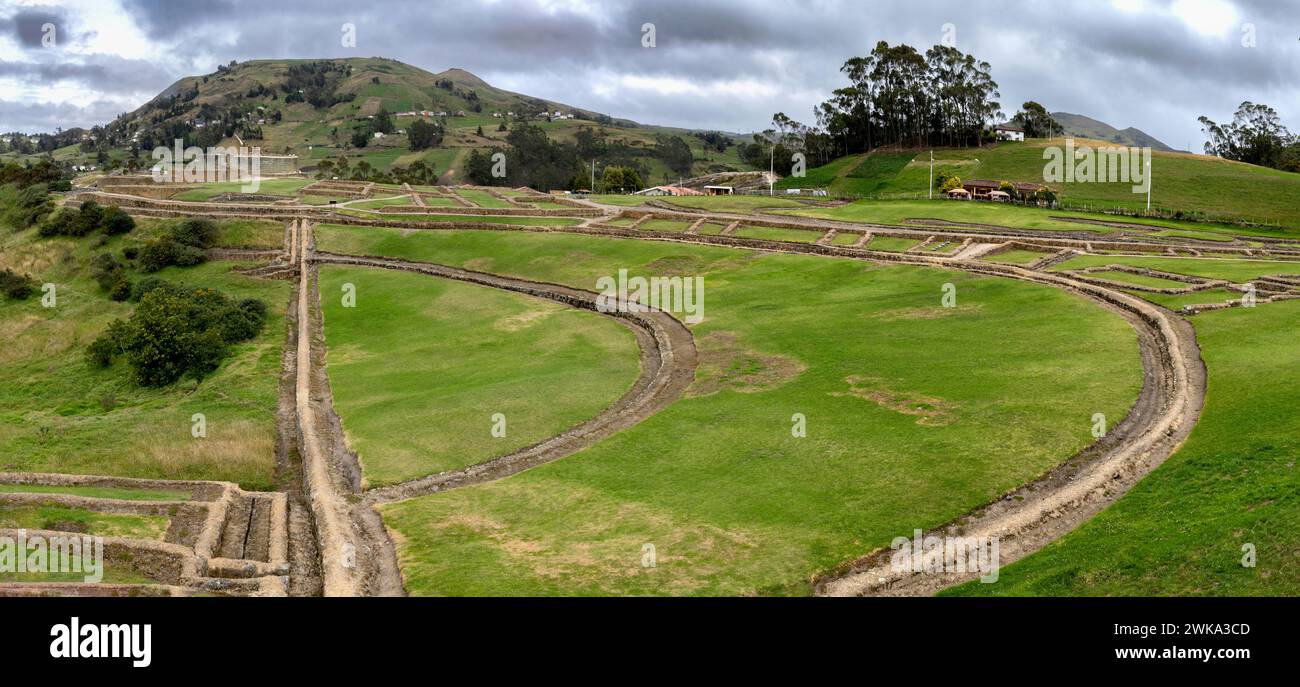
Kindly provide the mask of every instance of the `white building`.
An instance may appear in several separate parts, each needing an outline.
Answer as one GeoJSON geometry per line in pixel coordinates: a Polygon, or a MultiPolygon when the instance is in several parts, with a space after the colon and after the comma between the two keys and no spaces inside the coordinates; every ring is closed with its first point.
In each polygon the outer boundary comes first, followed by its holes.
{"type": "Polygon", "coordinates": [[[1025,141],[1025,134],[1023,129],[1012,125],[998,125],[994,130],[996,136],[999,140],[1008,141],[1025,141]]]}

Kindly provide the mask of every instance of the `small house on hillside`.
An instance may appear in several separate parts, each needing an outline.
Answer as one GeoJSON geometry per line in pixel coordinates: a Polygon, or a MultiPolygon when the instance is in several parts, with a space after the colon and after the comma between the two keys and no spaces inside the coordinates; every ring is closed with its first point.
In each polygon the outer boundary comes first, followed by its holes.
{"type": "MultiPolygon", "coordinates": [[[[1001,192],[1002,182],[993,180],[971,180],[963,182],[962,187],[975,198],[989,199],[993,198],[992,193],[1001,192]]],[[[1022,196],[1028,196],[1034,194],[1040,188],[1040,184],[1020,182],[1010,182],[1018,194],[1022,196]]]]}
{"type": "Polygon", "coordinates": [[[994,132],[999,141],[1025,141],[1025,134],[1024,129],[1014,125],[1007,124],[994,127],[994,132]]]}
{"type": "Polygon", "coordinates": [[[713,196],[720,195],[734,195],[734,187],[717,185],[705,185],[704,190],[705,194],[713,196]]]}
{"type": "Polygon", "coordinates": [[[638,192],[634,195],[653,196],[659,197],[666,196],[700,196],[705,194],[696,190],[678,186],[655,186],[638,192]]]}

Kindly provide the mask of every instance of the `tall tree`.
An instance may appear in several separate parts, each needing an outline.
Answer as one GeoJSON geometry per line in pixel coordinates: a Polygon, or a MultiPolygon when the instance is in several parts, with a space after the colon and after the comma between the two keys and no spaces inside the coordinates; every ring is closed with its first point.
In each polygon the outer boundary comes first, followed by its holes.
{"type": "Polygon", "coordinates": [[[1288,148],[1300,142],[1282,123],[1276,111],[1268,105],[1247,102],[1241,104],[1234,115],[1234,122],[1220,125],[1202,115],[1199,120],[1208,139],[1204,147],[1205,153],[1237,161],[1277,168],[1291,155],[1288,148]]]}

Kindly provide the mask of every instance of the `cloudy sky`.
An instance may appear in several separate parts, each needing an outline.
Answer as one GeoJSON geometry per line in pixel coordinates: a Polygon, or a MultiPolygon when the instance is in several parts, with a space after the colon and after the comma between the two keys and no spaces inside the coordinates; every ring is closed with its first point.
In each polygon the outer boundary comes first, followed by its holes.
{"type": "Polygon", "coordinates": [[[1293,130],[1300,130],[1300,0],[1002,0],[996,3],[901,0],[415,0],[357,2],[353,0],[73,0],[52,3],[0,0],[0,131],[35,131],[103,123],[142,104],[181,76],[210,72],[232,59],[385,56],[436,72],[449,67],[467,68],[496,86],[644,122],[745,132],[763,128],[776,110],[810,123],[812,107],[844,83],[837,69],[848,57],[866,54],[876,41],[905,42],[922,49],[941,41],[946,23],[954,26],[957,47],[991,63],[1008,116],[1026,99],[1038,100],[1052,110],[1086,114],[1118,127],[1137,126],[1176,148],[1201,148],[1199,114],[1226,120],[1243,99],[1274,105],[1293,130]],[[642,47],[642,26],[654,23],[656,47],[642,47]],[[356,47],[343,47],[343,24],[356,26],[356,47]]]}

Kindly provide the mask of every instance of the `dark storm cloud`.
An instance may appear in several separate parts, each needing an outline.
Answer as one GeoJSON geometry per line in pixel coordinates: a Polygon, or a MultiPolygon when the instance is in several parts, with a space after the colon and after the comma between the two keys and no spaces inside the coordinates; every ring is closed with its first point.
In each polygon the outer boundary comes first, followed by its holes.
{"type": "Polygon", "coordinates": [[[56,39],[64,34],[67,28],[66,18],[62,9],[56,7],[23,8],[8,18],[0,21],[0,32],[9,32],[14,35],[20,45],[27,48],[43,48],[42,40],[46,33],[45,24],[52,24],[55,29],[54,35],[56,39]]]}
{"type": "Polygon", "coordinates": [[[0,100],[0,131],[22,131],[26,132],[45,131],[53,131],[59,128],[67,129],[79,126],[88,128],[93,125],[105,123],[127,110],[122,104],[104,100],[96,100],[84,105],[77,105],[65,103],[16,103],[0,100]]]}
{"type": "Polygon", "coordinates": [[[998,12],[975,12],[970,4],[885,0],[618,0],[376,1],[122,0],[135,21],[170,58],[135,75],[105,74],[95,90],[108,96],[163,89],[177,77],[214,68],[230,59],[387,56],[434,71],[462,66],[499,86],[593,110],[654,123],[746,131],[762,128],[776,110],[810,123],[814,106],[845,82],[837,70],[848,57],[866,54],[878,40],[908,43],[922,50],[940,41],[945,22],[957,26],[957,47],[991,63],[1008,116],[1025,100],[1102,119],[1118,127],[1137,126],[1175,146],[1199,145],[1198,114],[1224,119],[1245,99],[1271,103],[1300,130],[1300,92],[1295,75],[1300,64],[1300,22],[1289,0],[1236,0],[1236,24],[1207,37],[1166,11],[1175,0],[1146,0],[1144,10],[1123,13],[1105,0],[1083,3],[1036,0],[1008,2],[998,12]],[[1241,46],[1240,22],[1256,24],[1258,48],[1241,46]],[[657,48],[642,48],[642,24],[655,24],[657,48]],[[340,40],[345,22],[356,26],[357,47],[344,47],[340,40]]]}
{"type": "Polygon", "coordinates": [[[15,62],[0,60],[0,78],[8,77],[17,79],[30,87],[61,82],[72,82],[96,93],[125,94],[152,93],[159,82],[170,82],[171,76],[167,71],[155,63],[143,60],[129,60],[113,55],[93,55],[85,62],[31,61],[15,62]]]}
{"type": "MultiPolygon", "coordinates": [[[[123,6],[148,32],[151,37],[164,38],[181,33],[201,32],[206,22],[219,19],[233,19],[240,15],[239,9],[233,0],[123,0],[123,6]]],[[[250,21],[259,21],[262,13],[258,10],[270,4],[266,2],[248,3],[241,15],[250,21]]]]}

